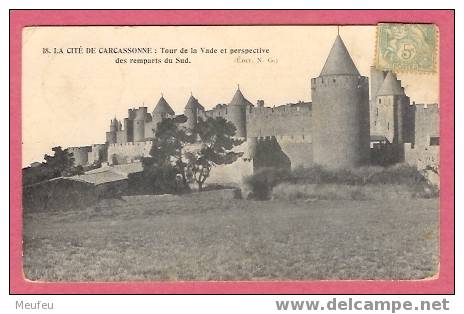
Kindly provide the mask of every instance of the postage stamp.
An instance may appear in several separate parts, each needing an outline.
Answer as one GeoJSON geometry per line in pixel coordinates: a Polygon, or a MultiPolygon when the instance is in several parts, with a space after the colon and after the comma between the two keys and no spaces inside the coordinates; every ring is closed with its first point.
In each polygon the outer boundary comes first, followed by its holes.
{"type": "Polygon", "coordinates": [[[437,69],[438,43],[438,33],[436,25],[432,24],[408,24],[386,23],[382,23],[377,25],[377,46],[375,58],[375,65],[380,70],[391,70],[398,72],[435,73],[437,69]]]}

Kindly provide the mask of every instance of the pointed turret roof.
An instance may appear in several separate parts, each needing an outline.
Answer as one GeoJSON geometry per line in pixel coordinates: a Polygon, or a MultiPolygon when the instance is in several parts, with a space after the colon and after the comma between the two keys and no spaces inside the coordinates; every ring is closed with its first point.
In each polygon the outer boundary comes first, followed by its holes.
{"type": "Polygon", "coordinates": [[[167,113],[171,115],[174,115],[175,113],[171,107],[162,95],[158,102],[153,111],[153,113],[167,113]]]}
{"type": "Polygon", "coordinates": [[[382,84],[377,93],[377,96],[396,95],[402,95],[404,94],[404,90],[401,86],[401,81],[399,81],[391,71],[389,71],[386,76],[382,84]]]}
{"type": "Polygon", "coordinates": [[[204,108],[193,95],[191,95],[185,107],[185,109],[197,109],[204,110],[204,108]]]}
{"type": "Polygon", "coordinates": [[[229,104],[231,106],[245,106],[249,105],[253,106],[251,102],[246,99],[242,93],[239,88],[238,88],[229,104]]]}
{"type": "Polygon", "coordinates": [[[343,41],[339,34],[337,36],[322,70],[320,76],[331,75],[353,75],[360,76],[359,72],[354,63],[343,41]]]}
{"type": "Polygon", "coordinates": [[[111,121],[111,125],[118,125],[118,121],[116,117],[114,117],[111,121]]]}

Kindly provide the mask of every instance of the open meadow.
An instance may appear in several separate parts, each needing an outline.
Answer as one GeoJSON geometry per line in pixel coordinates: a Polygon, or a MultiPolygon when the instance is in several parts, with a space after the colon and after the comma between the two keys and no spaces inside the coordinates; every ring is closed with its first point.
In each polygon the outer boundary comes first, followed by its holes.
{"type": "Polygon", "coordinates": [[[205,192],[185,195],[134,196],[100,202],[98,206],[80,210],[25,213],[24,218],[24,272],[27,279],[44,281],[201,280],[282,280],[355,279],[420,279],[436,275],[439,258],[439,232],[438,199],[356,200],[279,200],[257,201],[230,198],[216,192],[205,192]]]}

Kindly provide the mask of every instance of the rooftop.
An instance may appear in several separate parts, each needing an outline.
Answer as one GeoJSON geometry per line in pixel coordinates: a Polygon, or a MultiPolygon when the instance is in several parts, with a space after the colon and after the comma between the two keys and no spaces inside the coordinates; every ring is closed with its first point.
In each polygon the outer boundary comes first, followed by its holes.
{"type": "Polygon", "coordinates": [[[193,95],[191,95],[185,107],[185,109],[192,109],[196,108],[197,109],[204,110],[204,108],[193,95]]]}
{"type": "Polygon", "coordinates": [[[329,53],[328,57],[322,70],[319,76],[334,75],[352,75],[359,76],[360,74],[355,65],[343,41],[338,34],[334,43],[329,53]]]}
{"type": "Polygon", "coordinates": [[[377,96],[396,95],[404,95],[404,91],[402,87],[401,86],[401,81],[398,80],[390,70],[387,74],[387,75],[377,93],[377,96]]]}
{"type": "Polygon", "coordinates": [[[128,177],[129,174],[134,173],[141,172],[143,169],[141,162],[135,162],[133,163],[125,164],[110,166],[106,166],[88,171],[84,175],[79,175],[63,178],[65,179],[72,180],[89,183],[95,185],[124,180],[128,177]]]}
{"type": "Polygon", "coordinates": [[[162,95],[158,102],[153,111],[153,113],[167,113],[171,115],[174,115],[175,113],[174,111],[162,95]]]}
{"type": "Polygon", "coordinates": [[[238,88],[229,104],[231,106],[253,106],[253,104],[245,98],[239,88],[238,88]]]}

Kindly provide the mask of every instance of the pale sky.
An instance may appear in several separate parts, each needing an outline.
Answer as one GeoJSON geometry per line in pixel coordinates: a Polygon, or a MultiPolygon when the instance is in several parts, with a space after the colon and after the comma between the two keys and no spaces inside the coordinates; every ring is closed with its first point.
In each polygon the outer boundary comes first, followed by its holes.
{"type": "MultiPolygon", "coordinates": [[[[23,32],[22,86],[23,166],[35,161],[42,161],[44,153],[50,153],[53,146],[80,146],[104,142],[110,121],[115,116],[121,120],[126,117],[128,108],[146,106],[150,114],[162,93],[176,113],[182,113],[191,92],[207,110],[219,103],[229,103],[239,83],[245,98],[255,104],[258,99],[264,99],[266,106],[279,105],[300,100],[311,101],[310,79],[319,75],[337,33],[337,26],[200,26],[184,27],[156,26],[142,27],[26,27],[23,32]],[[113,61],[119,56],[126,58],[165,58],[169,55],[159,53],[161,47],[166,48],[254,48],[268,48],[271,53],[261,55],[264,63],[235,63],[236,55],[224,54],[190,54],[191,64],[117,64],[113,61]],[[156,55],[61,54],[42,54],[43,48],[72,48],[81,46],[98,48],[149,47],[158,50],[156,55]],[[267,62],[268,57],[278,62],[267,62]]],[[[373,63],[375,51],[375,26],[342,26],[339,32],[361,74],[369,77],[369,68],[373,63]]],[[[418,103],[438,103],[438,75],[399,74],[408,95],[418,103]]]]}

